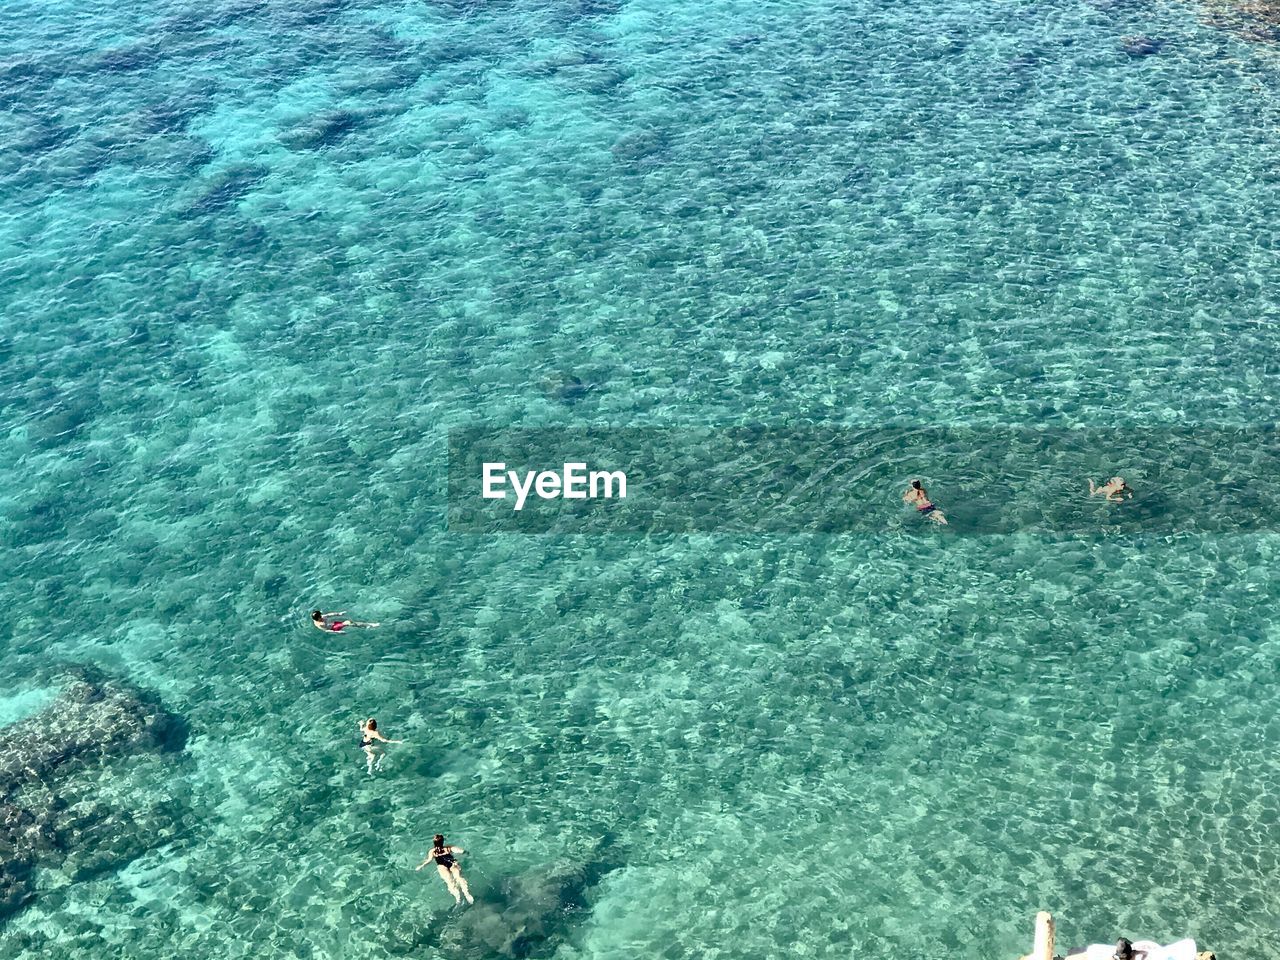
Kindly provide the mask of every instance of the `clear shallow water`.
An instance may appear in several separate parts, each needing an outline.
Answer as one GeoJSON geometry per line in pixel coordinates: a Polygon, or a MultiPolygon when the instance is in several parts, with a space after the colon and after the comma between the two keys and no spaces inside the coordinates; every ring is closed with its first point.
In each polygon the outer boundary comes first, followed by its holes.
{"type": "Polygon", "coordinates": [[[109,869],[44,869],[37,902],[0,930],[10,956],[620,957],[1015,956],[1027,950],[1035,909],[1058,911],[1061,942],[1193,935],[1225,956],[1276,956],[1277,695],[1275,534],[1137,539],[938,538],[907,527],[865,537],[480,538],[444,532],[446,429],[462,425],[874,424],[905,415],[927,424],[1251,426],[1271,418],[1276,394],[1274,256],[1277,59],[1272,51],[1198,22],[1193,6],[634,3],[111,5],[6,5],[0,179],[2,387],[0,697],[20,715],[55,661],[92,662],[158,691],[192,726],[187,752],[88,768],[62,788],[68,800],[135,812],[140,840],[109,869]],[[439,879],[411,871],[437,829],[469,848],[478,910],[454,916],[439,879]],[[369,712],[411,742],[370,781],[349,735],[369,712]],[[374,636],[327,637],[304,624],[312,604],[387,622],[374,636]],[[1128,58],[1120,39],[1141,32],[1167,40],[1158,56],[1128,58]],[[550,893],[528,880],[551,863],[573,877],[550,893]]]}

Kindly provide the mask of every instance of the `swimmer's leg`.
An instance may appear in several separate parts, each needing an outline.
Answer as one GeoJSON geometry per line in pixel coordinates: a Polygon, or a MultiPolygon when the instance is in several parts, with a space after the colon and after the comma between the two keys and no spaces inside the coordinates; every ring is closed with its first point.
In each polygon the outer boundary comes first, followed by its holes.
{"type": "Polygon", "coordinates": [[[456,864],[452,868],[453,875],[462,893],[469,904],[473,904],[474,900],[469,891],[468,885],[464,877],[462,876],[460,867],[456,864]]]}
{"type": "Polygon", "coordinates": [[[461,893],[458,888],[453,875],[450,870],[442,865],[437,864],[438,872],[446,884],[449,891],[454,897],[456,903],[461,904],[461,893]]]}
{"type": "Polygon", "coordinates": [[[371,776],[374,771],[375,754],[373,748],[370,746],[365,746],[364,750],[367,760],[367,774],[371,776]]]}
{"type": "Polygon", "coordinates": [[[946,525],[948,522],[941,511],[935,509],[928,514],[928,518],[932,521],[939,524],[946,525]]]}

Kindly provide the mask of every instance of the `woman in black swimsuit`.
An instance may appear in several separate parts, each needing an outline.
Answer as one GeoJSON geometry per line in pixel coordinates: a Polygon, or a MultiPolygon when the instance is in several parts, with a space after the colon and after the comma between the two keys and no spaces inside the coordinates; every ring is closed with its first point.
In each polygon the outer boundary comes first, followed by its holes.
{"type": "Polygon", "coordinates": [[[402,743],[404,741],[388,739],[378,730],[377,722],[375,718],[370,717],[360,725],[360,734],[359,747],[365,752],[367,760],[367,772],[370,776],[376,769],[380,770],[382,765],[382,749],[381,744],[402,743]]]}
{"type": "Polygon", "coordinates": [[[438,872],[455,899],[456,904],[460,904],[464,895],[469,904],[475,903],[467,884],[461,873],[461,868],[456,858],[466,852],[460,847],[445,845],[443,835],[438,834],[433,837],[434,847],[416,870],[420,870],[434,861],[437,867],[438,872]]]}

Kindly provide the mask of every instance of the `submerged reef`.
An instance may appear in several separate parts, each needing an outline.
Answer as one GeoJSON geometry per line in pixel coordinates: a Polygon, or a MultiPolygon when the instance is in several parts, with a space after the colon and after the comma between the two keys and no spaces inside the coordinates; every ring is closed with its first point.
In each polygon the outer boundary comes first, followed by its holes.
{"type": "Polygon", "coordinates": [[[1165,41],[1163,39],[1146,35],[1134,35],[1136,36],[1125,37],[1122,42],[1122,50],[1131,57],[1144,57],[1153,55],[1158,53],[1163,49],[1165,41]]]}
{"type": "Polygon", "coordinates": [[[1229,31],[1248,41],[1280,45],[1280,0],[1203,0],[1204,21],[1214,27],[1229,31]]]}
{"type": "Polygon", "coordinates": [[[159,807],[123,809],[100,789],[82,795],[76,776],[108,762],[109,758],[181,751],[186,744],[186,722],[165,709],[158,699],[126,681],[79,669],[64,680],[59,694],[41,712],[0,730],[0,921],[23,907],[36,897],[36,867],[61,865],[70,869],[71,879],[79,879],[121,866],[171,834],[171,819],[159,807]]]}

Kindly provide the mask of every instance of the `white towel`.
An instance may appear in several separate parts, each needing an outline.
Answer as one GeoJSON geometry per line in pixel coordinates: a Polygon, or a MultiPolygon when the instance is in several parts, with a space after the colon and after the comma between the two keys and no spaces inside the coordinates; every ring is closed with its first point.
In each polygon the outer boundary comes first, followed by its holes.
{"type": "Polygon", "coordinates": [[[1196,954],[1196,945],[1194,939],[1187,938],[1168,945],[1162,946],[1151,941],[1135,941],[1133,944],[1135,951],[1146,951],[1146,958],[1139,956],[1139,960],[1195,960],[1196,954]]]}

